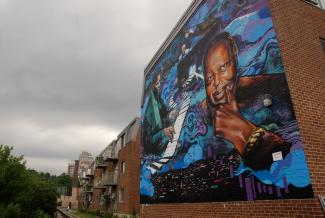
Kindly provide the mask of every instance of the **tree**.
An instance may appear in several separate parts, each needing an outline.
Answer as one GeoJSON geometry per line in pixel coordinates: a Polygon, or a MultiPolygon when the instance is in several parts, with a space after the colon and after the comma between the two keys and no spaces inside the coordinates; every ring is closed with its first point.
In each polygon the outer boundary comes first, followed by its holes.
{"type": "Polygon", "coordinates": [[[0,217],[45,217],[46,214],[51,215],[55,212],[56,206],[57,195],[55,182],[51,182],[49,174],[41,175],[35,171],[26,169],[25,162],[22,156],[14,157],[16,156],[11,155],[12,147],[0,145],[0,217]]]}
{"type": "Polygon", "coordinates": [[[16,204],[12,204],[12,203],[6,206],[2,206],[1,204],[0,209],[0,216],[3,218],[7,218],[20,217],[21,215],[21,213],[20,206],[16,204]]]}
{"type": "Polygon", "coordinates": [[[12,202],[16,202],[18,198],[22,198],[21,194],[23,193],[19,190],[24,190],[27,184],[28,180],[28,175],[26,170],[25,163],[22,156],[15,157],[11,155],[12,147],[0,145],[0,204],[8,205],[12,202]]]}
{"type": "Polygon", "coordinates": [[[25,190],[23,195],[24,197],[20,202],[24,205],[24,209],[27,213],[28,214],[33,214],[37,213],[37,209],[49,214],[53,214],[55,212],[56,208],[56,203],[58,195],[57,196],[56,188],[55,184],[48,181],[36,175],[31,175],[30,173],[29,178],[29,180],[28,185],[25,190]]]}
{"type": "Polygon", "coordinates": [[[72,178],[68,175],[64,173],[60,175],[61,176],[56,177],[56,181],[57,187],[65,187],[66,191],[65,195],[69,195],[71,194],[72,186],[72,178]]]}

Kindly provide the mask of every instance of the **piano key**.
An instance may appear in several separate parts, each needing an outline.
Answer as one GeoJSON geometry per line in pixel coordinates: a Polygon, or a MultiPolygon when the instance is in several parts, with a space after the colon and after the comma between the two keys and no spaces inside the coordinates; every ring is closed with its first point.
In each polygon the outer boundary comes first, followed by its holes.
{"type": "Polygon", "coordinates": [[[149,166],[146,168],[149,169],[151,172],[151,174],[155,174],[157,171],[157,170],[149,166]]]}
{"type": "Polygon", "coordinates": [[[157,169],[158,170],[164,165],[156,162],[155,162],[151,164],[152,167],[157,169]]]}

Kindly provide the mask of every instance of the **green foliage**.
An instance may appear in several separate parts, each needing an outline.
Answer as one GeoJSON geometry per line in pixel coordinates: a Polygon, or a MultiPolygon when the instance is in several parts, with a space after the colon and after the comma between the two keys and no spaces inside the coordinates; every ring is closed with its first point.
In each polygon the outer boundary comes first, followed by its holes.
{"type": "Polygon", "coordinates": [[[25,163],[23,160],[23,156],[15,157],[11,155],[12,147],[0,145],[0,204],[8,205],[12,202],[17,202],[17,198],[18,199],[23,197],[21,192],[17,192],[14,190],[24,190],[25,187],[28,181],[28,175],[26,170],[25,163]]]}
{"type": "Polygon", "coordinates": [[[72,213],[81,218],[97,218],[98,216],[96,214],[96,210],[80,209],[77,210],[72,213]]]}
{"type": "Polygon", "coordinates": [[[36,218],[51,218],[51,216],[50,216],[42,211],[42,210],[39,209],[35,211],[34,216],[36,218]]]}
{"type": "Polygon", "coordinates": [[[138,217],[136,211],[134,207],[133,210],[131,218],[137,218],[138,217]]]}
{"type": "Polygon", "coordinates": [[[58,196],[56,192],[56,187],[54,184],[47,181],[39,177],[34,175],[30,175],[29,179],[29,183],[26,190],[25,191],[25,196],[29,197],[27,198],[29,199],[21,199],[24,203],[24,208],[29,211],[32,211],[38,208],[46,213],[51,214],[53,214],[56,209],[56,201],[58,196]]]}
{"type": "Polygon", "coordinates": [[[68,175],[64,173],[63,173],[59,176],[52,175],[48,174],[50,173],[38,172],[34,170],[28,170],[30,173],[47,181],[50,183],[54,184],[57,188],[57,190],[58,194],[63,195],[71,195],[72,185],[72,178],[68,175]]]}
{"type": "Polygon", "coordinates": [[[19,217],[21,216],[21,210],[19,205],[18,204],[14,204],[10,203],[9,205],[5,206],[0,206],[0,217],[4,218],[8,218],[19,217]]]}
{"type": "Polygon", "coordinates": [[[56,182],[57,187],[66,187],[67,191],[66,195],[70,195],[71,194],[72,186],[72,178],[68,175],[64,173],[62,174],[61,175],[56,177],[55,180],[55,184],[56,182]]]}
{"type": "Polygon", "coordinates": [[[113,213],[109,212],[110,213],[104,213],[103,216],[105,218],[113,218],[113,213]]]}
{"type": "Polygon", "coordinates": [[[79,208],[78,211],[82,213],[84,213],[88,210],[84,208],[83,208],[79,208]]]}
{"type": "Polygon", "coordinates": [[[27,170],[22,156],[15,157],[11,154],[13,147],[0,145],[0,211],[1,217],[26,217],[45,218],[54,213],[56,209],[56,201],[58,196],[56,192],[56,184],[50,180],[54,179],[47,173],[39,173],[34,170],[27,170]]]}

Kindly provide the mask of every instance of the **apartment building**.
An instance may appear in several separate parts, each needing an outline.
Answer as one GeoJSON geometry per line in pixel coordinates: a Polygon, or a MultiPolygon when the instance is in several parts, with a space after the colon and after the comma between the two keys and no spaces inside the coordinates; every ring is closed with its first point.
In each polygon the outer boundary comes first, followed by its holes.
{"type": "Polygon", "coordinates": [[[136,118],[129,123],[129,125],[118,135],[117,139],[112,141],[101,153],[97,155],[94,161],[82,178],[82,186],[80,190],[80,200],[83,207],[100,210],[102,212],[113,212],[119,214],[128,214],[139,213],[139,177],[140,143],[140,125],[139,118],[136,118]]]}
{"type": "Polygon", "coordinates": [[[79,177],[83,177],[82,176],[86,171],[88,169],[90,165],[93,161],[93,157],[92,157],[91,153],[84,151],[82,151],[79,155],[79,177]]]}
{"type": "Polygon", "coordinates": [[[80,183],[81,186],[79,190],[80,195],[79,196],[79,207],[84,208],[89,208],[91,203],[93,202],[94,181],[94,160],[89,166],[88,168],[83,174],[80,179],[81,182],[80,183]]]}
{"type": "Polygon", "coordinates": [[[74,162],[70,162],[68,165],[67,174],[68,175],[72,178],[74,176],[74,172],[75,164],[74,162]]]}
{"type": "Polygon", "coordinates": [[[118,138],[117,143],[120,143],[120,150],[118,154],[118,173],[117,196],[118,196],[116,209],[117,213],[124,214],[139,214],[139,187],[140,147],[140,119],[135,119],[119,134],[118,138]]]}

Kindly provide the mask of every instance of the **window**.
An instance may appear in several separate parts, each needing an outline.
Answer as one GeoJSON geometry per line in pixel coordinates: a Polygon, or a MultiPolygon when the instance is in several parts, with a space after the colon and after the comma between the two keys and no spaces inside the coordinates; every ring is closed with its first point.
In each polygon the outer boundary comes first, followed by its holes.
{"type": "Polygon", "coordinates": [[[123,134],[118,138],[117,145],[121,148],[123,148],[125,144],[125,133],[123,134]]]}
{"type": "Polygon", "coordinates": [[[320,40],[322,47],[325,53],[325,38],[320,38],[320,40]]]}
{"type": "Polygon", "coordinates": [[[121,148],[124,147],[125,141],[125,134],[124,134],[122,135],[121,136],[121,142],[120,140],[121,144],[121,148]]]}
{"type": "Polygon", "coordinates": [[[120,188],[119,191],[119,202],[122,203],[124,202],[124,188],[120,188]]]}
{"type": "Polygon", "coordinates": [[[121,174],[125,174],[125,165],[126,165],[124,160],[123,162],[122,160],[121,165],[121,174]]]}

